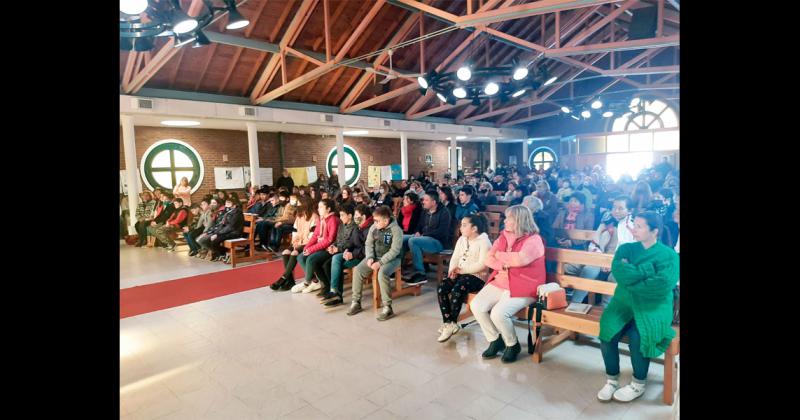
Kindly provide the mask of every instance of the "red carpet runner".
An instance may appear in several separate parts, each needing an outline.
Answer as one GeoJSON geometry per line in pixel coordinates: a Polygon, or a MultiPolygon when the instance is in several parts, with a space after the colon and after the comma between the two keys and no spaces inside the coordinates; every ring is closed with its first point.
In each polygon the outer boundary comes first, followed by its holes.
{"type": "MultiPolygon", "coordinates": [[[[233,269],[129,288],[120,290],[120,319],[174,307],[267,286],[273,283],[282,275],[284,268],[281,260],[259,263],[233,269]]],[[[304,273],[298,265],[294,270],[295,278],[300,278],[304,273]]]]}

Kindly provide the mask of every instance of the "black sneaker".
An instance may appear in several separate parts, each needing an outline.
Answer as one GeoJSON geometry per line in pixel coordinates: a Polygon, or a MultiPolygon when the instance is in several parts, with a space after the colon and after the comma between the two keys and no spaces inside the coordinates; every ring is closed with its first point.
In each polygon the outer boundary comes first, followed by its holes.
{"type": "Polygon", "coordinates": [[[405,281],[406,284],[411,285],[418,285],[423,284],[428,282],[427,276],[425,274],[421,273],[416,273],[409,279],[405,281]]]}
{"type": "Polygon", "coordinates": [[[320,297],[322,301],[321,303],[325,303],[323,302],[326,301],[335,297],[340,296],[336,293],[331,291],[326,291],[325,293],[320,296],[320,297]]]}
{"type": "Polygon", "coordinates": [[[266,245],[262,244],[261,243],[260,248],[265,251],[270,252],[268,247],[266,245]]]}
{"type": "Polygon", "coordinates": [[[514,346],[506,347],[502,356],[501,361],[504,363],[510,363],[516,361],[517,357],[521,350],[521,346],[518,341],[514,346]]]}
{"type": "Polygon", "coordinates": [[[281,291],[288,291],[292,289],[293,286],[294,288],[295,283],[294,279],[286,279],[286,281],[282,283],[278,290],[281,291]]]}
{"type": "Polygon", "coordinates": [[[490,359],[496,357],[498,352],[505,349],[505,345],[501,336],[498,339],[490,343],[488,348],[482,353],[482,358],[486,359],[490,359]]]}
{"type": "Polygon", "coordinates": [[[332,299],[324,303],[325,307],[329,308],[338,306],[343,304],[343,297],[339,295],[337,295],[332,299]]]}
{"type": "Polygon", "coordinates": [[[323,286],[320,290],[316,295],[319,298],[323,298],[324,300],[324,296],[329,293],[330,293],[329,288],[329,287],[323,284],[321,285],[323,286]]]}
{"type": "Polygon", "coordinates": [[[188,253],[188,256],[195,256],[198,252],[197,250],[193,250],[188,253]]]}
{"type": "Polygon", "coordinates": [[[278,280],[271,285],[270,286],[271,290],[278,290],[283,284],[286,280],[286,278],[282,276],[278,279],[278,280]]]}

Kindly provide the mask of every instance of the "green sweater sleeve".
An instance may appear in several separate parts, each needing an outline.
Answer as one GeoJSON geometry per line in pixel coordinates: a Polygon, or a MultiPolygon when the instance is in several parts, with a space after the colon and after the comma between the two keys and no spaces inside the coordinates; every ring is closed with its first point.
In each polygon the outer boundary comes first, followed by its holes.
{"type": "Polygon", "coordinates": [[[624,259],[631,260],[632,256],[631,247],[626,244],[617,249],[612,264],[612,273],[617,283],[629,286],[637,283],[654,274],[655,272],[652,264],[648,262],[637,265],[622,261],[624,259]]]}
{"type": "MultiPolygon", "coordinates": [[[[660,301],[675,288],[679,277],[679,258],[677,254],[673,252],[667,258],[663,258],[655,262],[654,273],[638,283],[628,286],[629,291],[634,294],[643,299],[660,301]]],[[[654,265],[648,263],[651,267],[654,265]]]]}
{"type": "Polygon", "coordinates": [[[365,260],[374,259],[375,256],[373,239],[373,232],[377,229],[374,223],[368,231],[365,243],[365,260]]]}

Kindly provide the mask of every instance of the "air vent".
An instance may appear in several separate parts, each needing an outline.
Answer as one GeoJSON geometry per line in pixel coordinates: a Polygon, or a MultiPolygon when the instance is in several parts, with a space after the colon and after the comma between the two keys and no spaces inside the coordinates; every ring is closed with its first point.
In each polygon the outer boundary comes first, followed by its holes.
{"type": "Polygon", "coordinates": [[[471,127],[467,127],[467,131],[471,133],[473,130],[473,128],[471,127]]]}
{"type": "Polygon", "coordinates": [[[429,123],[429,128],[430,130],[434,130],[436,129],[436,125],[432,123],[430,125],[429,123]]]}
{"type": "Polygon", "coordinates": [[[391,121],[389,120],[384,119],[383,122],[383,126],[386,127],[390,127],[391,125],[391,121]]]}
{"type": "Polygon", "coordinates": [[[240,107],[239,110],[239,114],[240,116],[249,117],[255,117],[257,112],[256,108],[252,107],[240,107]]]}
{"type": "Polygon", "coordinates": [[[323,122],[334,122],[334,116],[331,114],[322,114],[320,117],[320,121],[323,122]]]}
{"type": "Polygon", "coordinates": [[[150,99],[148,99],[134,98],[132,102],[132,107],[135,109],[153,109],[153,101],[150,99]]]}

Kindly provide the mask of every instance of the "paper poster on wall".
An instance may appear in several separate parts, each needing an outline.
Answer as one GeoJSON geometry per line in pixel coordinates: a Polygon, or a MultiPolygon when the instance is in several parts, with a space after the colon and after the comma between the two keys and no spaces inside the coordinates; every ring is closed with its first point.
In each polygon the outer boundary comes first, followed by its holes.
{"type": "Polygon", "coordinates": [[[220,189],[239,189],[245,187],[245,181],[243,167],[214,167],[215,181],[215,188],[220,189]]]}
{"type": "Polygon", "coordinates": [[[390,166],[391,175],[389,179],[394,181],[395,180],[402,180],[402,168],[401,164],[394,164],[390,166]]]}
{"type": "MultiPolygon", "coordinates": [[[[316,166],[310,166],[306,168],[307,174],[307,183],[311,183],[316,182],[318,178],[316,166]]],[[[295,184],[297,184],[296,181],[295,184]]]]}
{"type": "Polygon", "coordinates": [[[250,167],[248,166],[246,167],[242,167],[243,175],[243,177],[245,184],[251,182],[251,174],[250,167]]]}
{"type": "Polygon", "coordinates": [[[391,166],[387,165],[379,167],[381,168],[381,173],[380,177],[381,181],[391,181],[392,177],[392,171],[391,166]]]}
{"type": "Polygon", "coordinates": [[[516,165],[517,163],[517,157],[516,155],[512,155],[510,156],[509,157],[509,165],[516,165]]]}
{"type": "Polygon", "coordinates": [[[273,168],[259,168],[259,181],[261,186],[266,185],[273,186],[273,168]]]}
{"type": "Polygon", "coordinates": [[[381,179],[382,166],[368,166],[368,187],[377,187],[381,184],[382,178],[381,179]]]}

